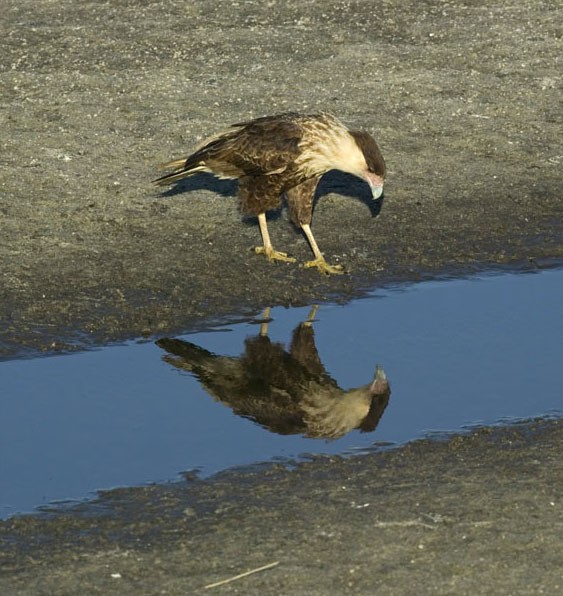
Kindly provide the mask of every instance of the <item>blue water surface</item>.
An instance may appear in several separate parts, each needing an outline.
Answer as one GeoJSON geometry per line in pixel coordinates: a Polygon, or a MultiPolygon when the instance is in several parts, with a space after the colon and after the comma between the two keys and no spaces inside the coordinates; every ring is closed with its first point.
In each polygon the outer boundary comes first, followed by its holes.
{"type": "MultiPolygon", "coordinates": [[[[214,400],[190,373],[179,370],[163,360],[164,351],[152,342],[106,347],[85,353],[0,362],[0,519],[55,501],[84,499],[98,489],[174,480],[181,472],[196,469],[204,476],[235,466],[308,454],[343,454],[383,443],[400,444],[433,432],[458,431],[469,425],[498,423],[546,415],[560,415],[563,410],[563,270],[549,270],[531,274],[508,274],[421,284],[373,292],[372,296],[343,305],[321,305],[313,322],[316,344],[322,364],[342,389],[370,383],[377,363],[384,368],[393,390],[387,407],[375,432],[365,433],[356,430],[335,441],[273,434],[214,400]]],[[[236,356],[242,353],[244,338],[258,334],[259,325],[250,322],[181,337],[214,353],[236,356]]],[[[293,329],[310,314],[308,308],[271,309],[268,336],[274,341],[289,344],[293,329]]]]}

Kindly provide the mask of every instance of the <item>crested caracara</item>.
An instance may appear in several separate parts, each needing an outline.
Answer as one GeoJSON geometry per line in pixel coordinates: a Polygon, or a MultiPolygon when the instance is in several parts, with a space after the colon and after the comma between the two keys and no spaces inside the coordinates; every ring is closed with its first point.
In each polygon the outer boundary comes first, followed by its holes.
{"type": "Polygon", "coordinates": [[[334,116],[326,113],[308,115],[285,113],[236,124],[227,130],[204,140],[191,155],[164,164],[171,172],[154,181],[160,185],[168,184],[199,172],[209,172],[220,178],[235,178],[239,180],[239,195],[243,212],[257,216],[264,246],[255,248],[257,253],[265,254],[269,260],[296,261],[285,253],[274,250],[270,239],[266,221],[266,211],[280,208],[282,195],[286,197],[292,221],[302,229],[309,242],[315,258],[305,263],[305,267],[315,267],[327,274],[343,272],[341,266],[328,264],[319,249],[310,228],[315,191],[321,176],[334,168],[354,175],[368,182],[375,200],[381,196],[386,171],[384,159],[377,144],[367,132],[350,130],[334,116]]]}

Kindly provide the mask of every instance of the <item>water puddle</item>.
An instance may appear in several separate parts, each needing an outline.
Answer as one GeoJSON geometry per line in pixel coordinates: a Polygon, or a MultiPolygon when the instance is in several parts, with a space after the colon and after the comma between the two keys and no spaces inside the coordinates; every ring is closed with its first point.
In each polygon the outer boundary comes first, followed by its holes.
{"type": "Polygon", "coordinates": [[[383,445],[396,445],[432,433],[454,432],[472,425],[496,423],[546,415],[562,415],[563,393],[560,377],[563,360],[563,269],[530,274],[514,274],[463,280],[430,282],[398,289],[380,291],[344,306],[324,305],[319,308],[272,309],[254,321],[150,343],[137,343],[70,355],[0,363],[0,519],[53,502],[87,498],[98,489],[174,480],[180,473],[196,469],[203,476],[235,466],[281,458],[285,460],[309,454],[348,454],[383,445]]]}

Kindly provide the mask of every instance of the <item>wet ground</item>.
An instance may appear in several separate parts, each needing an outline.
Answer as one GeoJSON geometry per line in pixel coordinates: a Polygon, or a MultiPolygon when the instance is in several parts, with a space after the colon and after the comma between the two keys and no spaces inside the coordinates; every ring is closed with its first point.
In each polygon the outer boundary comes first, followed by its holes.
{"type": "Polygon", "coordinates": [[[271,309],[266,318],[171,339],[117,346],[79,354],[0,363],[4,388],[2,426],[2,465],[4,516],[58,498],[80,498],[97,486],[145,484],[101,492],[95,500],[58,502],[38,516],[15,517],[0,524],[1,590],[8,594],[135,593],[201,593],[207,585],[265,565],[277,564],[259,574],[215,589],[248,594],[402,593],[414,581],[426,593],[557,593],[561,588],[562,523],[561,412],[563,401],[560,385],[562,269],[427,283],[387,290],[343,306],[327,305],[318,309],[271,309]],[[272,406],[284,396],[265,384],[273,360],[269,357],[264,375],[256,360],[244,364],[257,340],[262,355],[267,341],[278,348],[288,372],[301,363],[314,373],[317,387],[337,389],[337,401],[302,402],[302,416],[272,415],[272,406]],[[350,398],[349,388],[370,381],[376,360],[385,367],[392,391],[372,391],[375,417],[363,409],[347,428],[362,427],[328,443],[320,434],[334,429],[334,406],[350,398]],[[233,392],[232,376],[260,382],[255,396],[266,395],[270,408],[233,392]],[[215,470],[267,459],[279,461],[208,476],[215,470]],[[314,427],[303,423],[313,404],[319,406],[314,427]],[[301,333],[305,332],[307,352],[297,350],[301,333]],[[319,380],[318,362],[332,377],[319,380]],[[302,438],[316,431],[318,438],[302,438]]]}
{"type": "Polygon", "coordinates": [[[216,589],[220,593],[265,594],[407,594],[415,584],[421,594],[556,594],[561,591],[563,515],[561,505],[563,432],[561,422],[540,422],[507,428],[486,429],[443,441],[417,441],[401,449],[346,460],[330,459],[300,465],[291,471],[277,466],[225,474],[210,480],[112,491],[91,505],[49,518],[24,517],[0,524],[2,567],[0,586],[3,594],[190,594],[209,593],[204,586],[271,563],[280,562],[275,568],[216,589]]]}
{"type": "MultiPolygon", "coordinates": [[[[0,207],[0,352],[4,359],[72,351],[141,336],[151,340],[257,317],[264,307],[343,303],[389,284],[497,269],[538,270],[563,258],[563,221],[561,203],[561,7],[559,2],[381,2],[255,3],[181,2],[57,3],[30,1],[4,3],[0,31],[1,106],[0,207]],[[259,241],[256,221],[241,221],[232,184],[200,178],[161,196],[150,186],[157,164],[183,153],[202,137],[230,123],[287,109],[333,111],[347,123],[366,128],[379,141],[390,169],[384,202],[374,206],[364,185],[337,173],[327,176],[320,189],[312,229],[328,260],[345,264],[348,275],[329,279],[292,265],[270,266],[249,250],[259,241]]],[[[558,593],[561,589],[561,424],[555,421],[473,433],[443,442],[424,442],[358,459],[312,462],[291,470],[256,470],[193,483],[122,490],[87,508],[50,519],[27,517],[1,523],[2,594],[195,593],[205,584],[278,559],[279,567],[216,590],[250,594],[403,593],[416,585],[419,593],[558,593]]],[[[309,248],[282,213],[272,216],[271,231],[276,246],[305,261],[309,248]]],[[[397,395],[391,370],[379,352],[373,356],[388,371],[393,390],[383,424],[397,395]]],[[[346,381],[329,364],[329,370],[341,385],[346,381]]]]}

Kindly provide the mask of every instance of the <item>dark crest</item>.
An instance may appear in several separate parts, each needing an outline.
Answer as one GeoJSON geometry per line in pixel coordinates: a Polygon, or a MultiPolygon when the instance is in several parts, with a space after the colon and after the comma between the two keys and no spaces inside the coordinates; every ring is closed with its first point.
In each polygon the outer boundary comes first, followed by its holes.
{"type": "Polygon", "coordinates": [[[380,176],[385,177],[386,169],[384,158],[377,144],[370,134],[364,131],[350,131],[350,133],[354,138],[357,144],[363,152],[367,164],[370,171],[380,176]]]}

